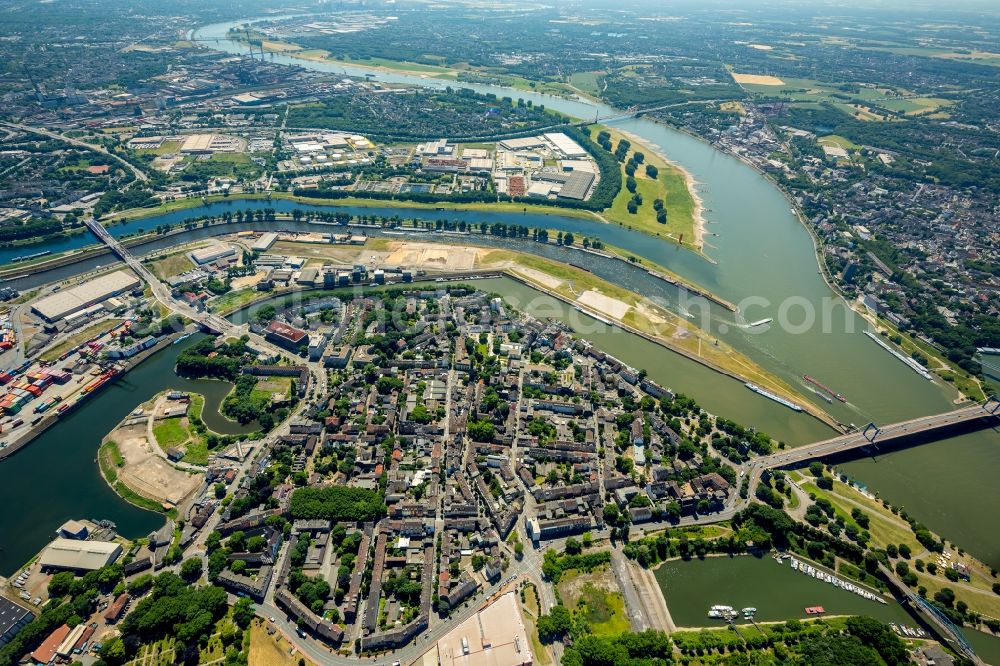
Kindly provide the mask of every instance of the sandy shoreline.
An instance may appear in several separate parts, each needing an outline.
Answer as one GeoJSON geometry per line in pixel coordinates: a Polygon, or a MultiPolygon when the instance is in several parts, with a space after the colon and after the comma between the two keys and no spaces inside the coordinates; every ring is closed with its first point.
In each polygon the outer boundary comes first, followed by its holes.
{"type": "Polygon", "coordinates": [[[697,182],[689,171],[682,166],[665,155],[662,150],[635,134],[615,127],[617,132],[628,138],[634,145],[638,145],[651,152],[668,164],[682,173],[684,177],[686,187],[695,205],[693,215],[693,232],[695,236],[695,243],[698,251],[704,254],[704,235],[707,222],[704,217],[704,208],[703,201],[696,188],[697,182]]]}

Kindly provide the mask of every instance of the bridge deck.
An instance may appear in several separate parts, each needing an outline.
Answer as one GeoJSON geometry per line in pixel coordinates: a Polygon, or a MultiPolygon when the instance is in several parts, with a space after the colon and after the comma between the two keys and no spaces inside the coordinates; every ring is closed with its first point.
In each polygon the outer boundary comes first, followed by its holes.
{"type": "Polygon", "coordinates": [[[1000,411],[990,411],[990,405],[987,403],[974,405],[948,413],[922,417],[882,427],[871,434],[866,434],[867,431],[858,431],[801,447],[758,458],[755,463],[758,467],[770,469],[794,465],[814,459],[841,453],[874,444],[889,442],[896,439],[929,433],[981,419],[1000,420],[1000,411]]]}

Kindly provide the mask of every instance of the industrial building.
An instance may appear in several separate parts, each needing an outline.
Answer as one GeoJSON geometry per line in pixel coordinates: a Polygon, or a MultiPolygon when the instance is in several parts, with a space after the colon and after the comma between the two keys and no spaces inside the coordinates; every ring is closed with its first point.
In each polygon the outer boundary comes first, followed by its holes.
{"type": "Polygon", "coordinates": [[[241,152],[243,146],[239,138],[230,136],[215,134],[194,134],[186,137],[180,149],[181,154],[197,155],[202,154],[210,154],[222,152],[241,152]]]}
{"type": "Polygon", "coordinates": [[[540,137],[530,137],[509,139],[505,139],[499,142],[499,146],[505,150],[514,151],[529,150],[543,147],[546,145],[544,140],[540,137]]]}
{"type": "Polygon", "coordinates": [[[534,190],[535,184],[541,182],[561,185],[557,191],[558,197],[580,200],[585,199],[595,178],[595,174],[584,171],[572,171],[568,173],[540,172],[533,176],[532,188],[528,193],[537,195],[534,190]]]}
{"type": "Polygon", "coordinates": [[[34,619],[34,614],[27,609],[3,597],[0,597],[0,647],[7,644],[20,630],[34,619]]]}
{"type": "Polygon", "coordinates": [[[57,532],[58,536],[68,539],[85,540],[89,535],[89,531],[86,525],[76,520],[68,520],[61,526],[57,532]]]}
{"type": "Polygon", "coordinates": [[[271,232],[265,232],[251,246],[251,250],[259,252],[266,252],[276,241],[278,237],[277,233],[271,232]]]}
{"type": "Polygon", "coordinates": [[[236,256],[236,250],[232,247],[221,243],[217,243],[207,247],[195,250],[189,253],[189,257],[198,265],[205,265],[219,260],[236,256]]]}
{"type": "Polygon", "coordinates": [[[587,152],[583,148],[567,135],[563,133],[547,133],[543,136],[553,148],[569,159],[577,159],[587,157],[587,152]]]}
{"type": "Polygon", "coordinates": [[[49,322],[55,322],[114,296],[137,288],[141,281],[129,271],[122,270],[95,278],[75,287],[61,291],[39,300],[31,307],[34,312],[49,322]]]}
{"type": "Polygon", "coordinates": [[[56,538],[42,552],[39,560],[42,570],[53,571],[60,570],[83,571],[95,571],[114,562],[122,555],[122,548],[120,544],[113,542],[72,540],[63,538],[56,538]]]}

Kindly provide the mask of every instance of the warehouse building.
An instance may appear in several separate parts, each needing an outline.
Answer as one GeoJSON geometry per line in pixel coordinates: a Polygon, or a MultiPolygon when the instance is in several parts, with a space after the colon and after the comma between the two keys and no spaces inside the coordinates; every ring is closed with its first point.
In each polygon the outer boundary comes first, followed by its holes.
{"type": "Polygon", "coordinates": [[[251,250],[259,252],[266,252],[276,241],[278,237],[278,234],[273,232],[268,232],[263,234],[251,245],[251,250]]]}
{"type": "Polygon", "coordinates": [[[241,152],[242,144],[239,138],[220,134],[194,134],[186,137],[180,149],[181,153],[187,155],[204,155],[222,152],[236,153],[241,152]]]}
{"type": "Polygon", "coordinates": [[[129,271],[121,270],[91,280],[72,288],[61,291],[38,301],[31,307],[34,312],[49,322],[55,322],[110,298],[136,288],[140,285],[140,280],[129,271]]]}
{"type": "Polygon", "coordinates": [[[0,647],[4,646],[13,639],[20,630],[34,619],[34,614],[25,608],[5,598],[0,597],[0,647]]]}
{"type": "Polygon", "coordinates": [[[499,146],[504,149],[510,151],[521,151],[544,147],[546,142],[540,137],[530,137],[509,139],[505,139],[499,142],[499,146]]]}
{"type": "Polygon", "coordinates": [[[120,544],[112,542],[71,540],[62,538],[56,538],[43,551],[40,557],[40,564],[43,571],[57,571],[61,570],[80,571],[94,571],[113,563],[122,555],[122,548],[120,544]]]}
{"type": "Polygon", "coordinates": [[[190,252],[189,257],[198,265],[205,265],[222,259],[226,259],[231,257],[235,258],[236,254],[236,250],[232,247],[221,243],[217,243],[207,247],[198,249],[190,252]]]}
{"type": "Polygon", "coordinates": [[[563,133],[545,133],[544,137],[554,149],[567,158],[574,159],[583,158],[587,156],[587,152],[583,148],[567,135],[563,133]]]}

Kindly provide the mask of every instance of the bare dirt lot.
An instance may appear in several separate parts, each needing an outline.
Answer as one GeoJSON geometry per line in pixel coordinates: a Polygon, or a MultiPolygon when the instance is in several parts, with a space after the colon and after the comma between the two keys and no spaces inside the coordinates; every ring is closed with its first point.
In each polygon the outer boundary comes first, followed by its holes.
{"type": "Polygon", "coordinates": [[[594,290],[588,290],[579,296],[577,300],[581,304],[608,315],[616,319],[623,319],[630,309],[630,305],[618,299],[612,298],[594,290]]]}
{"type": "Polygon", "coordinates": [[[119,470],[119,479],[135,492],[161,503],[176,506],[188,495],[196,490],[201,482],[199,477],[174,468],[170,463],[155,452],[147,437],[147,424],[143,421],[138,424],[120,427],[113,431],[108,437],[116,442],[125,463],[119,470]]]}
{"type": "Polygon", "coordinates": [[[395,245],[385,259],[389,265],[403,266],[427,269],[436,269],[444,271],[463,270],[469,270],[474,269],[481,258],[490,251],[482,248],[451,246],[445,245],[400,243],[395,245]]]}

